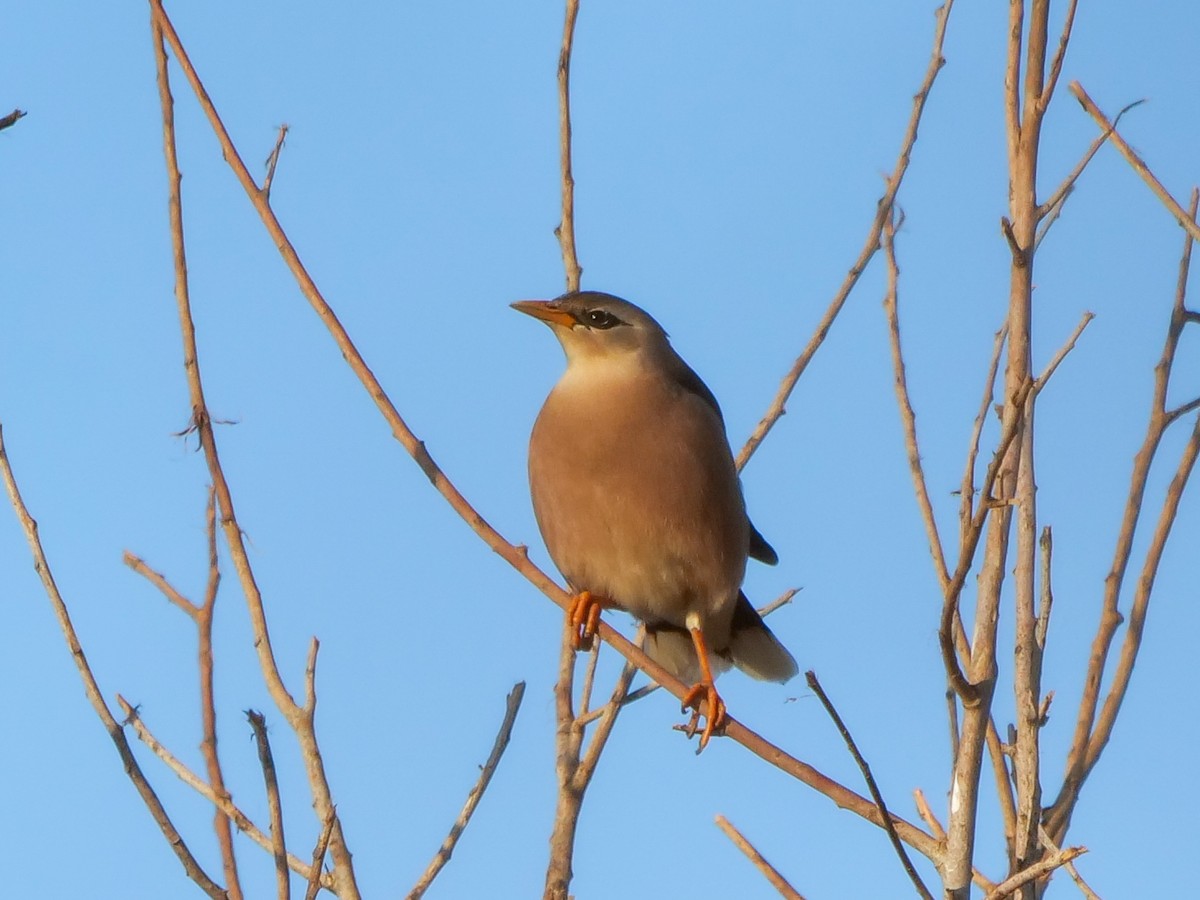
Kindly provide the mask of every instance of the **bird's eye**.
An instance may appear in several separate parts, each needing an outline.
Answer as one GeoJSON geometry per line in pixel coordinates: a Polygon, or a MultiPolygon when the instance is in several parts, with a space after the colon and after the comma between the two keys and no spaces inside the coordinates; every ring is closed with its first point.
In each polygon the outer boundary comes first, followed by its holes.
{"type": "Polygon", "coordinates": [[[618,318],[605,310],[597,309],[586,310],[582,317],[589,327],[599,329],[608,329],[622,323],[618,318]]]}

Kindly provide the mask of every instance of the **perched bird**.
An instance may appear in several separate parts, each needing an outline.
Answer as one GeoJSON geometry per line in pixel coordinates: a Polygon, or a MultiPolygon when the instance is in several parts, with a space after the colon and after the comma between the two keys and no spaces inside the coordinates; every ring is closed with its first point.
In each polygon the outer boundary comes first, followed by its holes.
{"type": "Polygon", "coordinates": [[[711,391],[670,345],[667,334],[651,316],[633,304],[600,291],[570,292],[550,301],[519,301],[513,307],[546,323],[563,346],[568,368],[547,398],[533,428],[529,450],[529,477],[535,514],[548,551],[575,595],[570,610],[576,648],[590,646],[602,606],[625,610],[646,624],[646,653],[678,677],[694,685],[684,699],[683,710],[694,710],[686,733],[696,734],[704,700],[706,721],[698,750],[724,725],[725,706],[714,686],[714,675],[734,665],[759,680],[786,681],[798,672],[796,663],[740,590],[748,556],[775,565],[777,554],[749,521],[719,406],[711,391]]]}

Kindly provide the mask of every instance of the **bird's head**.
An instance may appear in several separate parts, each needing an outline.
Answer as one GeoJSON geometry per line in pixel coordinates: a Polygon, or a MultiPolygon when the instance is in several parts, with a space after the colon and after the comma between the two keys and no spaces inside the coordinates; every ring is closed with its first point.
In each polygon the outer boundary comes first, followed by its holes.
{"type": "Polygon", "coordinates": [[[656,355],[670,350],[666,332],[651,316],[635,305],[610,294],[593,291],[570,292],[550,301],[526,300],[513,303],[512,307],[546,323],[561,343],[569,363],[627,359],[640,354],[656,355]]]}

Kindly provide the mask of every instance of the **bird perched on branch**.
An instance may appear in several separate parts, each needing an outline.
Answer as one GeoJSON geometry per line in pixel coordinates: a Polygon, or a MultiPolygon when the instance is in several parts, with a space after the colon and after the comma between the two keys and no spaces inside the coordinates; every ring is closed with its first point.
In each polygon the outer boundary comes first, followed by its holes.
{"type": "Polygon", "coordinates": [[[714,686],[714,675],[733,665],[758,679],[784,682],[797,673],[797,664],[740,590],[748,556],[775,565],[778,556],[747,518],[740,482],[715,396],[673,349],[663,328],[641,308],[609,294],[587,291],[565,294],[552,301],[519,301],[513,307],[546,323],[564,347],[568,368],[547,398],[534,426],[529,447],[529,477],[535,514],[548,551],[575,595],[569,609],[576,649],[590,647],[602,607],[625,610],[646,624],[646,653],[679,678],[694,685],[684,698],[683,711],[693,710],[686,732],[695,735],[704,704],[705,723],[698,750],[725,724],[725,705],[714,686]]]}

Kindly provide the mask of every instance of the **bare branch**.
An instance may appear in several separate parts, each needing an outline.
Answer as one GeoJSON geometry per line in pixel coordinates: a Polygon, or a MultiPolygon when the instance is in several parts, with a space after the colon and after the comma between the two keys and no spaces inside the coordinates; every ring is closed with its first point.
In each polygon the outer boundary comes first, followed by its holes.
{"type": "MultiPolygon", "coordinates": [[[[1063,866],[1079,888],[1086,900],[1101,900],[1082,877],[1072,861],[1066,861],[1063,866]]],[[[1043,826],[1039,831],[1040,837],[1044,845],[1054,854],[1061,853],[1060,849],[1050,837],[1043,826]]]]}
{"type": "Polygon", "coordinates": [[[805,369],[825,339],[834,322],[865,269],[880,247],[880,237],[908,167],[923,112],[934,82],[945,61],[942,52],[947,24],[954,0],[947,0],[935,13],[936,25],[931,58],[922,83],[913,100],[913,107],[896,164],[887,179],[884,193],[878,202],[874,219],[859,255],[821,319],[807,345],[784,378],[769,408],[737,455],[737,469],[742,469],[776,423],[786,412],[786,403],[805,369]]]}
{"type": "Polygon", "coordinates": [[[266,173],[261,191],[264,198],[269,201],[270,194],[277,167],[289,128],[286,123],[280,126],[276,142],[266,161],[266,173]]]}
{"type": "Polygon", "coordinates": [[[169,582],[163,574],[152,569],[140,557],[126,550],[123,556],[123,562],[134,571],[143,577],[153,585],[174,605],[185,613],[194,621],[198,620],[201,609],[188,599],[169,582]]]}
{"type": "Polygon", "coordinates": [[[1144,99],[1132,102],[1120,110],[1114,119],[1110,128],[1094,139],[1079,162],[1047,200],[1038,207],[1039,219],[1045,219],[1037,239],[1037,245],[1041,242],[1052,223],[1051,219],[1056,218],[1067,198],[1073,190],[1076,183],[1097,152],[1108,139],[1111,132],[1126,113],[1145,102],[1144,99]]]}
{"type": "Polygon", "coordinates": [[[263,772],[271,824],[272,853],[274,858],[277,881],[277,900],[290,900],[289,874],[280,795],[275,766],[268,739],[265,718],[262,714],[253,710],[247,710],[246,715],[253,731],[261,767],[263,772]]]}
{"type": "Polygon", "coordinates": [[[816,694],[841,735],[862,773],[878,810],[885,829],[903,866],[919,895],[927,900],[934,900],[913,866],[909,857],[896,831],[882,795],[878,788],[868,763],[862,755],[843,721],[823,689],[815,673],[810,670],[805,673],[806,680],[810,688],[816,694]]]}
{"type": "Polygon", "coordinates": [[[331,816],[324,824],[313,852],[309,875],[304,900],[315,900],[322,887],[322,871],[324,858],[327,851],[328,845],[335,822],[335,817],[331,816]]]}
{"type": "Polygon", "coordinates": [[[1058,45],[1051,63],[1044,87],[1038,102],[1043,113],[1050,103],[1062,70],[1066,52],[1072,31],[1078,0],[1070,0],[1066,13],[1058,45]]]}
{"type": "Polygon", "coordinates": [[[449,862],[457,843],[470,820],[493,776],[509,743],[513,726],[525,692],[525,681],[515,683],[506,700],[506,711],[492,749],[476,783],[469,793],[464,806],[445,840],[424,872],[407,896],[411,900],[422,897],[444,866],[449,862]]]}
{"type": "Polygon", "coordinates": [[[1053,542],[1051,526],[1043,526],[1039,542],[1041,550],[1041,601],[1035,635],[1037,646],[1044,650],[1048,629],[1049,620],[1053,603],[1053,593],[1051,575],[1051,569],[1053,542]]]}
{"type": "Polygon", "coordinates": [[[8,496],[31,550],[35,567],[82,681],[87,699],[102,722],[120,757],[125,771],[190,879],[214,900],[225,900],[227,893],[205,873],[174,826],[156,794],[146,779],[133,754],[123,730],[105,703],[71,620],[64,600],[58,588],[38,534],[38,525],[22,499],[8,456],[3,433],[4,426],[0,423],[0,475],[5,485],[8,496]]]}
{"type": "Polygon", "coordinates": [[[1079,846],[1065,849],[1044,858],[1038,862],[1014,874],[998,885],[985,896],[984,900],[1002,900],[1012,896],[1017,889],[1047,875],[1056,869],[1065,865],[1088,851],[1085,847],[1079,846]]]}
{"type": "Polygon", "coordinates": [[[1075,346],[1078,339],[1091,320],[1095,318],[1095,314],[1091,312],[1085,312],[1075,329],[1066,342],[1058,351],[1035,382],[1030,395],[1035,396],[1043,389],[1058,367],[1069,353],[1075,346]]]}
{"type": "Polygon", "coordinates": [[[929,547],[941,589],[945,591],[950,581],[950,577],[921,459],[916,428],[916,417],[909,395],[905,362],[901,343],[898,306],[898,282],[900,272],[896,255],[895,238],[899,223],[894,208],[885,223],[882,233],[882,242],[888,269],[887,288],[883,304],[889,327],[889,340],[892,358],[894,386],[904,432],[905,445],[914,491],[925,528],[929,547]]]}
{"type": "Polygon", "coordinates": [[[945,830],[930,808],[922,790],[918,788],[912,791],[919,815],[929,828],[931,833],[936,840],[941,841],[945,839],[945,830]]]}
{"type": "MultiPolygon", "coordinates": [[[[215,117],[215,110],[160,0],[150,0],[151,20],[155,41],[164,148],[170,193],[170,227],[175,267],[175,291],[184,350],[184,362],[194,423],[216,495],[222,529],[248,606],[260,668],[271,698],[297,736],[317,816],[323,822],[333,815],[333,801],[315,733],[312,710],[300,707],[285,686],[272,647],[261,591],[256,581],[233,505],[231,490],[221,465],[199,368],[195,330],[191,312],[182,213],[181,182],[176,147],[173,106],[163,41],[167,41],[206,113],[215,117]]],[[[344,900],[358,900],[359,896],[350,852],[336,820],[330,844],[338,895],[344,900]]],[[[233,162],[245,189],[265,205],[266,201],[225,135],[226,160],[233,162]]]]}
{"type": "Polygon", "coordinates": [[[1096,105],[1078,81],[1072,81],[1069,86],[1070,91],[1105,132],[1108,139],[1166,207],[1180,226],[1190,233],[1193,239],[1200,239],[1200,227],[1196,222],[1161,183],[1141,158],[1129,145],[1096,105]]]}
{"type": "Polygon", "coordinates": [[[556,232],[561,247],[568,291],[577,291],[580,287],[582,270],[578,262],[575,238],[574,211],[574,181],[572,171],[570,94],[569,89],[570,66],[575,26],[579,8],[579,0],[566,0],[566,9],[562,42],[558,64],[559,134],[560,144],[561,194],[562,218],[556,232]]]}
{"type": "Polygon", "coordinates": [[[781,895],[788,900],[804,900],[803,896],[793,888],[790,884],[729,821],[723,815],[717,815],[714,820],[718,826],[747,857],[781,895]]]}
{"type": "MultiPolygon", "coordinates": [[[[132,726],[138,738],[183,782],[219,809],[232,820],[239,830],[266,851],[273,852],[273,843],[271,837],[262,831],[246,814],[226,797],[218,796],[203,779],[191,770],[157,739],[142,720],[139,710],[118,693],[117,700],[125,716],[125,723],[132,726]]],[[[289,868],[308,880],[313,877],[311,867],[290,852],[287,856],[289,868]]],[[[321,874],[320,885],[329,890],[335,890],[333,874],[321,874]]]]}
{"type": "MultiPolygon", "coordinates": [[[[1132,553],[1134,539],[1143,508],[1149,473],[1166,430],[1172,421],[1166,410],[1167,392],[1180,338],[1187,323],[1186,292],[1193,245],[1192,230],[1186,231],[1178,271],[1175,297],[1162,353],[1156,366],[1150,412],[1144,441],[1134,459],[1127,498],[1109,572],[1105,580],[1100,621],[1093,641],[1073,737],[1059,794],[1044,816],[1045,829],[1057,842],[1062,840],[1083,784],[1106,744],[1126,689],[1140,645],[1141,630],[1162,549],[1172,527],[1177,506],[1193,466],[1200,441],[1200,419],[1183,452],[1176,475],[1169,488],[1135,594],[1132,618],[1122,650],[1118,673],[1112,679],[1101,722],[1095,718],[1110,650],[1123,617],[1119,609],[1120,595],[1132,553]]],[[[1189,214],[1193,221],[1200,210],[1200,191],[1193,190],[1189,214]]]]}
{"type": "Polygon", "coordinates": [[[564,617],[563,635],[560,650],[559,676],[555,684],[556,729],[556,775],[558,787],[554,822],[550,842],[550,854],[545,883],[544,900],[568,900],[570,883],[573,876],[572,864],[577,826],[586,787],[578,789],[575,777],[579,767],[583,730],[574,713],[572,700],[576,651],[573,644],[574,629],[569,617],[564,617]]]}

